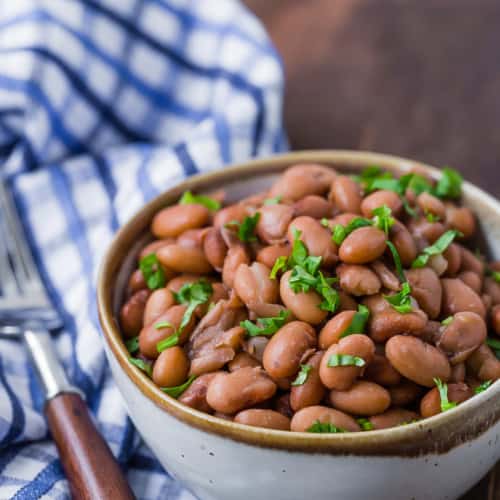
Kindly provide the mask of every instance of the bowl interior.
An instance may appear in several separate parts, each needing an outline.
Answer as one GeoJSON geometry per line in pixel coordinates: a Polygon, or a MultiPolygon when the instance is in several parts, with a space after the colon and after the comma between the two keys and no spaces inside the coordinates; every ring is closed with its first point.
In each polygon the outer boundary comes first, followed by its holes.
{"type": "MultiPolygon", "coordinates": [[[[326,442],[329,449],[339,446],[339,451],[362,449],[379,452],[382,444],[389,450],[395,445],[401,447],[401,440],[419,440],[422,445],[429,440],[428,430],[431,426],[438,434],[440,427],[446,436],[451,425],[458,425],[470,411],[471,426],[465,433],[477,433],[500,417],[500,402],[498,396],[496,405],[489,405],[489,412],[476,413],[476,408],[500,394],[500,383],[496,383],[492,388],[462,404],[455,410],[403,427],[360,434],[327,435],[304,433],[294,433],[247,427],[210,416],[187,407],[163,393],[146,376],[130,365],[127,352],[121,339],[116,320],[128,278],[136,263],[136,255],[150,238],[149,227],[153,215],[161,208],[177,202],[182,192],[189,189],[201,193],[223,188],[226,192],[228,202],[233,202],[269,187],[282,171],[289,165],[305,162],[312,162],[330,165],[340,172],[356,173],[368,166],[375,165],[397,173],[405,173],[416,167],[426,169],[432,176],[439,177],[439,170],[421,163],[395,157],[370,153],[342,151],[322,151],[293,153],[255,161],[194,177],[167,191],[149,203],[119,231],[108,252],[102,266],[98,288],[99,313],[106,340],[123,369],[139,387],[144,394],[154,400],[156,404],[168,412],[198,427],[240,440],[266,445],[290,448],[323,449],[326,442]]],[[[463,203],[472,208],[478,216],[484,238],[479,238],[477,244],[483,251],[488,245],[490,258],[499,258],[500,251],[500,204],[486,193],[468,183],[464,183],[463,203]]],[[[443,446],[454,446],[448,438],[443,446]]]]}

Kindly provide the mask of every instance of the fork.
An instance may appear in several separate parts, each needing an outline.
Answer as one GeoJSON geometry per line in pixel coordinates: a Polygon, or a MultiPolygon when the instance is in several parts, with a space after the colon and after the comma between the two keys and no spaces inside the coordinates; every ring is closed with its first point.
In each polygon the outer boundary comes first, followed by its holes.
{"type": "Polygon", "coordinates": [[[73,498],[90,500],[127,499],[135,498],[107,444],[94,425],[80,390],[70,383],[54,350],[49,331],[63,326],[60,317],[49,301],[22,230],[20,221],[12,198],[4,182],[0,180],[0,285],[2,292],[0,299],[0,338],[23,339],[44,391],[45,399],[44,409],[49,429],[56,444],[73,498]]]}

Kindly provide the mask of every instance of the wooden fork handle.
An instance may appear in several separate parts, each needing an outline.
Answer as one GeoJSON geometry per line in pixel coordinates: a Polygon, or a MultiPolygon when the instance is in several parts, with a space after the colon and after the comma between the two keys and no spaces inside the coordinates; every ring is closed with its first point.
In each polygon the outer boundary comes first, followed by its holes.
{"type": "Polygon", "coordinates": [[[118,463],[112,454],[107,444],[97,430],[91,418],[85,403],[79,394],[73,393],[62,393],[48,400],[45,407],[45,412],[50,430],[58,449],[60,458],[69,484],[73,499],[81,500],[102,500],[106,499],[121,500],[135,499],[118,463]]]}

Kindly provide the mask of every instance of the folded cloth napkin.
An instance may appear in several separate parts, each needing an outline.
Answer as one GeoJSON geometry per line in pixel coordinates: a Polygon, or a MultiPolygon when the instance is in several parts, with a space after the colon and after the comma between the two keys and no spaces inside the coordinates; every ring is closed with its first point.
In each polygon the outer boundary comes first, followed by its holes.
{"type": "MultiPolygon", "coordinates": [[[[83,390],[101,431],[122,464],[138,499],[186,499],[194,497],[166,473],[142,443],[127,416],[120,396],[110,376],[104,356],[96,312],[95,287],[98,264],[117,228],[149,199],[189,175],[218,168],[228,163],[283,150],[286,146],[281,119],[283,76],[280,61],[258,21],[240,4],[233,0],[0,0],[0,173],[8,179],[41,273],[55,307],[64,319],[65,328],[53,338],[71,380],[83,390]]],[[[67,484],[41,412],[41,395],[22,346],[7,340],[0,340],[0,499],[69,498],[67,484]]]]}

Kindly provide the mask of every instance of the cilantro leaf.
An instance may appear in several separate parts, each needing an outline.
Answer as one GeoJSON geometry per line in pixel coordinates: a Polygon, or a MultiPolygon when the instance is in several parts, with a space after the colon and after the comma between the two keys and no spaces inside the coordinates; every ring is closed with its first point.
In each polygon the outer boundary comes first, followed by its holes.
{"type": "Polygon", "coordinates": [[[289,285],[294,293],[305,292],[311,291],[309,290],[315,287],[317,282],[317,277],[308,272],[302,267],[296,265],[292,270],[289,280],[289,285]]]}
{"type": "Polygon", "coordinates": [[[403,176],[399,179],[400,185],[400,194],[404,194],[406,191],[408,189],[414,192],[417,196],[424,192],[429,192],[430,194],[433,190],[433,186],[426,178],[419,174],[415,173],[410,173],[403,176]]]}
{"type": "Polygon", "coordinates": [[[319,306],[321,310],[331,312],[335,312],[338,307],[340,303],[340,298],[338,293],[335,289],[331,287],[331,283],[337,279],[333,278],[325,278],[323,274],[320,272],[315,286],[315,290],[323,297],[323,300],[319,306]]]}
{"type": "Polygon", "coordinates": [[[282,196],[277,196],[273,198],[268,198],[264,200],[263,205],[267,205],[265,206],[278,204],[281,202],[282,198],[282,196]]]}
{"type": "Polygon", "coordinates": [[[366,418],[360,418],[356,419],[357,422],[363,431],[368,431],[373,430],[373,424],[366,418]]]}
{"type": "Polygon", "coordinates": [[[288,257],[284,256],[279,256],[276,260],[269,276],[272,279],[276,279],[277,275],[278,272],[281,271],[285,272],[287,270],[288,264],[287,266],[288,257]]]}
{"type": "Polygon", "coordinates": [[[449,325],[453,320],[453,316],[450,316],[441,321],[441,324],[445,326],[449,325]]]}
{"type": "Polygon", "coordinates": [[[179,339],[180,338],[179,331],[175,331],[173,334],[158,342],[157,343],[157,351],[160,353],[169,348],[178,345],[179,339]]]}
{"type": "Polygon", "coordinates": [[[499,271],[489,270],[488,269],[487,274],[490,276],[498,283],[500,283],[500,273],[499,271]]]}
{"type": "Polygon", "coordinates": [[[140,260],[139,264],[139,268],[141,271],[148,288],[152,290],[165,287],[166,282],[166,278],[165,273],[159,262],[157,257],[155,253],[150,254],[145,256],[140,260]]]}
{"type": "Polygon", "coordinates": [[[395,222],[395,220],[392,216],[392,211],[387,205],[383,205],[379,207],[372,210],[372,214],[374,215],[373,220],[373,225],[378,228],[384,231],[387,236],[389,230],[395,222]]]}
{"type": "Polygon", "coordinates": [[[402,200],[403,206],[408,215],[415,218],[418,217],[418,214],[416,210],[410,206],[410,205],[408,201],[405,197],[402,197],[402,200]]]}
{"type": "Polygon", "coordinates": [[[321,422],[318,420],[313,423],[313,425],[307,429],[307,432],[314,433],[342,433],[346,432],[346,430],[335,426],[335,425],[329,422],[321,422]]]}
{"type": "Polygon", "coordinates": [[[447,384],[442,382],[438,377],[433,379],[437,387],[439,392],[441,404],[440,402],[441,409],[441,413],[447,411],[457,406],[457,402],[450,402],[448,399],[448,388],[447,384]]]}
{"type": "Polygon", "coordinates": [[[432,223],[440,221],[440,217],[430,212],[427,212],[425,215],[427,221],[432,223]]]}
{"type": "Polygon", "coordinates": [[[441,254],[444,252],[457,236],[462,236],[462,233],[456,230],[448,230],[432,245],[428,247],[424,248],[423,252],[414,260],[412,264],[412,268],[419,268],[424,267],[427,263],[430,257],[441,254]]]}
{"type": "Polygon", "coordinates": [[[345,226],[338,224],[333,227],[332,233],[332,240],[339,246],[349,234],[355,230],[362,227],[372,226],[373,224],[371,220],[365,218],[359,217],[355,217],[345,226]]]}
{"type": "Polygon", "coordinates": [[[411,297],[411,288],[409,282],[404,282],[402,285],[401,291],[395,294],[389,296],[385,295],[383,296],[391,305],[398,312],[403,314],[407,313],[412,312],[411,297]]]}
{"type": "Polygon", "coordinates": [[[256,212],[253,216],[246,216],[242,222],[240,223],[236,221],[228,224],[237,226],[237,235],[241,242],[252,242],[257,241],[257,237],[255,235],[255,229],[258,222],[260,218],[260,213],[256,212]]]}
{"type": "Polygon", "coordinates": [[[277,317],[258,318],[255,323],[249,320],[242,321],[239,325],[246,330],[248,336],[252,337],[257,336],[271,336],[279,330],[285,323],[289,315],[289,310],[282,310],[277,317]]]}
{"type": "Polygon", "coordinates": [[[500,340],[495,339],[491,338],[487,338],[486,340],[486,344],[493,349],[497,350],[500,349],[500,340]]]}
{"type": "Polygon", "coordinates": [[[387,175],[380,176],[371,180],[365,184],[365,191],[368,193],[378,190],[386,190],[393,191],[399,193],[400,191],[400,183],[398,179],[393,178],[386,174],[387,175]]]}
{"type": "Polygon", "coordinates": [[[196,375],[191,375],[188,379],[187,381],[180,385],[172,387],[162,387],[161,390],[170,396],[177,399],[192,383],[196,378],[196,375]]]}
{"type": "Polygon", "coordinates": [[[169,327],[175,329],[174,325],[171,322],[167,321],[163,321],[154,324],[154,328],[156,329],[169,328],[169,327]]]}
{"type": "Polygon", "coordinates": [[[129,362],[144,372],[150,377],[151,377],[152,373],[152,365],[149,363],[139,358],[137,358],[129,357],[129,362]]]}
{"type": "Polygon", "coordinates": [[[370,310],[365,306],[359,303],[358,307],[358,311],[354,315],[352,320],[350,324],[345,331],[341,334],[340,338],[342,338],[352,334],[360,333],[364,333],[364,329],[370,315],[370,310]]]}
{"type": "Polygon", "coordinates": [[[476,393],[474,394],[479,394],[482,392],[483,392],[491,386],[492,382],[492,380],[487,380],[475,388],[474,392],[476,393]]]}
{"type": "Polygon", "coordinates": [[[303,385],[306,381],[308,377],[308,375],[312,368],[312,366],[307,364],[301,364],[300,366],[300,370],[296,378],[291,384],[293,386],[298,386],[303,385]]]}
{"type": "Polygon", "coordinates": [[[139,350],[139,338],[140,337],[136,336],[127,340],[125,343],[127,350],[130,354],[133,354],[139,350]]]}
{"type": "Polygon", "coordinates": [[[455,170],[448,167],[444,167],[442,171],[442,175],[436,186],[435,193],[438,197],[454,198],[458,198],[461,196],[462,186],[463,179],[459,172],[455,170]]]}
{"type": "Polygon", "coordinates": [[[332,354],[329,358],[327,362],[327,367],[351,366],[362,367],[366,365],[366,363],[364,359],[360,357],[347,354],[332,354]]]}
{"type": "Polygon", "coordinates": [[[220,202],[212,198],[205,195],[196,195],[189,191],[185,191],[180,199],[178,204],[198,204],[204,206],[211,211],[215,211],[219,210],[221,206],[220,202]]]}
{"type": "Polygon", "coordinates": [[[397,274],[401,283],[407,281],[403,271],[403,269],[400,256],[395,246],[391,241],[387,240],[386,243],[392,255],[394,262],[397,274]]]}

